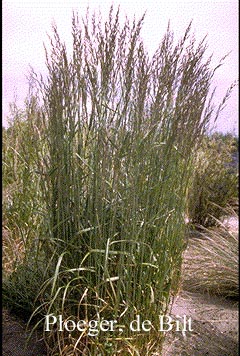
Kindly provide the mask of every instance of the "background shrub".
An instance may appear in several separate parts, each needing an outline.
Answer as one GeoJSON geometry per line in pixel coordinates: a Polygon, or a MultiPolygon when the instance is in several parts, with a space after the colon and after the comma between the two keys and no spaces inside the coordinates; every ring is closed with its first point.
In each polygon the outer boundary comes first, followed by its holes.
{"type": "Polygon", "coordinates": [[[236,201],[238,197],[238,139],[230,134],[224,135],[216,133],[205,137],[199,150],[196,158],[193,178],[191,187],[189,193],[189,202],[188,213],[190,221],[195,225],[210,226],[215,224],[217,220],[221,217],[224,210],[229,204],[236,205],[236,201]]]}

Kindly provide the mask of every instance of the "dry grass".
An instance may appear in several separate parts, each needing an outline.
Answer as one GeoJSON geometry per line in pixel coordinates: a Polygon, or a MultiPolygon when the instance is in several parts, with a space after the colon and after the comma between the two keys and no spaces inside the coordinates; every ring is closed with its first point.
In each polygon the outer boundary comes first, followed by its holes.
{"type": "Polygon", "coordinates": [[[22,239],[18,237],[13,237],[13,232],[8,230],[4,225],[2,228],[2,245],[3,247],[2,264],[4,268],[4,272],[8,275],[12,273],[16,268],[16,267],[23,258],[24,256],[24,248],[22,239]]]}
{"type": "MultiPolygon", "coordinates": [[[[236,223],[233,230],[229,228],[229,220],[226,219],[224,222],[217,222],[219,223],[217,227],[210,229],[203,229],[198,238],[194,238],[190,240],[188,248],[185,254],[185,262],[183,266],[183,282],[184,288],[190,291],[204,291],[212,294],[221,295],[227,297],[238,297],[239,293],[239,277],[238,270],[239,262],[238,231],[236,231],[236,223]]],[[[238,220],[237,214],[233,212],[234,220],[238,220]]]]}

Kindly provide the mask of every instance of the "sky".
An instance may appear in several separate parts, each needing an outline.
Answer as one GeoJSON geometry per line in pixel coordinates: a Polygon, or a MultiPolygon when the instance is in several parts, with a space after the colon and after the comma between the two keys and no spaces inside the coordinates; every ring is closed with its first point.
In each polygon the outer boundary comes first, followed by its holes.
{"type": "MultiPolygon", "coordinates": [[[[55,21],[61,38],[69,44],[71,40],[71,28],[72,10],[78,11],[79,15],[84,17],[88,5],[91,12],[100,10],[103,18],[108,15],[112,3],[116,9],[119,4],[123,19],[125,15],[131,20],[134,16],[138,19],[146,12],[142,33],[143,40],[150,55],[154,53],[166,32],[168,21],[177,41],[182,37],[188,25],[192,20],[192,32],[198,42],[207,35],[208,55],[213,55],[212,64],[213,68],[218,64],[222,57],[229,53],[222,66],[217,70],[212,84],[216,89],[214,102],[217,106],[221,101],[230,85],[238,79],[238,54],[239,50],[238,43],[238,0],[197,0],[193,1],[187,0],[170,0],[166,1],[156,0],[112,0],[21,0],[3,0],[2,5],[2,72],[3,78],[2,83],[3,123],[5,127],[9,110],[9,103],[15,100],[18,106],[22,107],[28,92],[28,82],[27,77],[31,65],[38,74],[46,72],[44,45],[49,43],[48,35],[52,34],[51,25],[55,21]]],[[[224,133],[229,132],[238,134],[238,85],[233,91],[226,107],[218,119],[216,130],[224,133]]]]}

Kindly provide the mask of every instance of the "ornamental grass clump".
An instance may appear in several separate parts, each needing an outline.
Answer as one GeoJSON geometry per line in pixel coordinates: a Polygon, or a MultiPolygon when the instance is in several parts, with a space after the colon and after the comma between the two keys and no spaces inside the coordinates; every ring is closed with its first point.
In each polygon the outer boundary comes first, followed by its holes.
{"type": "Polygon", "coordinates": [[[49,332],[44,329],[44,336],[52,354],[70,355],[150,355],[160,349],[163,336],[159,329],[159,315],[166,314],[171,291],[178,288],[184,242],[187,193],[193,168],[193,158],[205,132],[213,112],[213,105],[208,100],[211,81],[214,71],[210,69],[210,59],[205,60],[206,45],[204,41],[197,45],[188,27],[182,39],[176,45],[169,27],[153,58],[149,57],[140,36],[143,20],[128,22],[120,25],[119,10],[115,13],[111,7],[108,20],[104,23],[94,15],[90,18],[89,13],[81,22],[75,12],[72,19],[73,52],[69,55],[54,25],[50,51],[46,49],[47,79],[32,73],[32,89],[41,104],[28,106],[28,118],[33,121],[33,134],[40,147],[36,147],[36,174],[40,179],[39,188],[42,195],[42,223],[38,230],[37,254],[43,265],[45,260],[44,282],[37,291],[36,306],[33,316],[39,316],[38,325],[44,325],[45,315],[62,316],[62,320],[84,320],[86,327],[81,331],[59,331],[55,324],[49,332]],[[116,320],[115,330],[100,330],[93,336],[89,335],[89,322],[104,320],[116,320]],[[129,325],[139,314],[142,320],[151,320],[151,326],[148,332],[142,330],[132,331],[129,325]]]}
{"type": "MultiPolygon", "coordinates": [[[[184,285],[187,290],[194,291],[203,291],[212,294],[234,298],[238,298],[239,294],[239,273],[238,269],[239,265],[239,247],[238,228],[237,230],[228,225],[228,219],[226,218],[222,222],[215,218],[217,227],[211,228],[203,228],[200,238],[190,241],[189,249],[186,253],[183,272],[184,285]]],[[[232,220],[238,221],[238,215],[232,210],[230,210],[232,220]]],[[[221,213],[226,215],[226,209],[221,213]]]]}

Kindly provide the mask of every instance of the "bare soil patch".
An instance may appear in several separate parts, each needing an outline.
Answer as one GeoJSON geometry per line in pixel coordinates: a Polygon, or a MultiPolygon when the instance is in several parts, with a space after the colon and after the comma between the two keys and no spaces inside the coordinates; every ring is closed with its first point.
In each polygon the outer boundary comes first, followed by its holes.
{"type": "Polygon", "coordinates": [[[205,294],[182,291],[173,303],[170,315],[178,320],[177,315],[191,317],[192,321],[192,331],[181,332],[177,331],[166,333],[166,338],[164,347],[163,356],[173,356],[177,355],[182,356],[238,356],[238,305],[233,301],[224,299],[220,297],[212,296],[205,294]]]}
{"type": "Polygon", "coordinates": [[[28,344],[26,342],[28,337],[30,333],[26,331],[26,323],[18,317],[14,316],[7,309],[3,309],[2,315],[3,319],[2,330],[2,355],[5,356],[47,356],[47,352],[46,347],[44,342],[41,338],[41,335],[35,332],[30,339],[28,344]]]}

